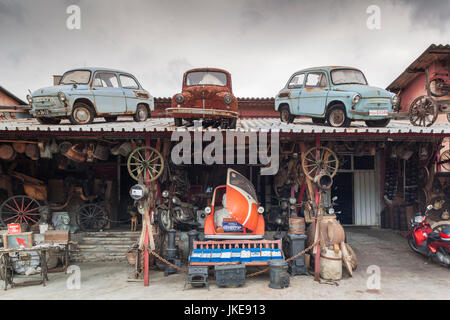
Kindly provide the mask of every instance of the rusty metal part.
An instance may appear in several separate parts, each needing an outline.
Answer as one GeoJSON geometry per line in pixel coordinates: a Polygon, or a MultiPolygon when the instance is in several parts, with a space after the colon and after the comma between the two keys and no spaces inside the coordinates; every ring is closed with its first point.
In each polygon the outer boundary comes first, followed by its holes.
{"type": "Polygon", "coordinates": [[[127,165],[128,171],[131,177],[137,181],[148,182],[154,181],[159,178],[163,171],[164,167],[164,160],[162,156],[159,151],[151,147],[139,147],[134,150],[128,157],[127,165]]]}
{"type": "Polygon", "coordinates": [[[450,150],[446,150],[440,154],[440,161],[437,163],[440,164],[446,171],[450,171],[450,150]]]}
{"type": "Polygon", "coordinates": [[[12,146],[8,144],[3,144],[1,145],[0,146],[0,159],[10,161],[14,160],[16,156],[16,152],[12,146]]]}
{"type": "Polygon", "coordinates": [[[81,163],[86,161],[87,156],[83,145],[81,144],[75,144],[64,154],[67,158],[75,162],[81,163]]]}
{"type": "Polygon", "coordinates": [[[110,153],[110,149],[107,147],[103,145],[99,144],[97,144],[94,151],[93,156],[97,159],[105,161],[108,160],[110,153]]]}

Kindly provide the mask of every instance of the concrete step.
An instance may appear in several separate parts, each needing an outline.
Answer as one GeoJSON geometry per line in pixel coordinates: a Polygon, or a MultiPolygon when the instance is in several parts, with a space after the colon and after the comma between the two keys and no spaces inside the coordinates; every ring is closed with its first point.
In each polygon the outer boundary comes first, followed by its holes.
{"type": "Polygon", "coordinates": [[[81,245],[88,244],[94,244],[105,245],[112,244],[110,245],[117,244],[130,244],[130,245],[138,241],[140,237],[120,237],[116,238],[112,237],[97,238],[93,237],[85,237],[79,241],[80,246],[81,245]]]}
{"type": "Polygon", "coordinates": [[[84,237],[93,237],[97,238],[110,237],[139,237],[141,233],[140,231],[105,231],[103,232],[85,232],[79,233],[79,236],[84,237]]]}

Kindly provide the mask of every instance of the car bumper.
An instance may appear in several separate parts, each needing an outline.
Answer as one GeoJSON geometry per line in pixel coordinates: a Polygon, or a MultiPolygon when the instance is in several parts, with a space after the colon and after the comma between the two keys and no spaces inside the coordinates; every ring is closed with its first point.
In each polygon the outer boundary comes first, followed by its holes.
{"type": "Polygon", "coordinates": [[[408,112],[390,112],[386,110],[376,110],[379,111],[379,114],[370,113],[369,111],[350,110],[349,113],[352,115],[361,117],[365,117],[369,120],[373,118],[376,119],[384,118],[388,118],[399,119],[408,118],[409,115],[408,112]],[[382,112],[382,111],[386,111],[387,112],[382,112]]]}
{"type": "Polygon", "coordinates": [[[166,112],[174,117],[179,118],[237,118],[239,115],[239,113],[234,111],[217,109],[190,108],[184,107],[172,107],[166,109],[166,112]]]}
{"type": "Polygon", "coordinates": [[[50,108],[32,109],[29,113],[35,117],[63,117],[67,116],[71,113],[70,112],[69,108],[65,107],[62,107],[58,108],[50,108]]]}

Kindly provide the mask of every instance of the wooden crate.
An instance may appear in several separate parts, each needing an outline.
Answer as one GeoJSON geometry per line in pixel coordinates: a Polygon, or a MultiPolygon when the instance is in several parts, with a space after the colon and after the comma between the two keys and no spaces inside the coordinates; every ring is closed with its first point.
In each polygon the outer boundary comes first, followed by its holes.
{"type": "Polygon", "coordinates": [[[5,249],[11,248],[15,248],[19,247],[19,242],[17,239],[23,240],[26,247],[32,247],[33,245],[33,237],[32,232],[24,232],[26,233],[10,234],[3,234],[3,244],[5,249]]]}
{"type": "MultiPolygon", "coordinates": [[[[223,249],[244,248],[248,249],[253,248],[261,248],[280,249],[283,258],[284,260],[284,254],[282,248],[282,240],[224,240],[222,241],[194,241],[193,245],[193,249],[223,249]]],[[[194,266],[211,266],[218,265],[227,264],[229,263],[217,262],[190,262],[189,265],[194,266]]],[[[254,261],[252,262],[245,262],[245,266],[268,266],[269,261],[254,261]]]]}
{"type": "Polygon", "coordinates": [[[45,232],[44,237],[44,241],[45,243],[58,244],[66,244],[69,242],[70,238],[69,230],[49,230],[45,232]]]}

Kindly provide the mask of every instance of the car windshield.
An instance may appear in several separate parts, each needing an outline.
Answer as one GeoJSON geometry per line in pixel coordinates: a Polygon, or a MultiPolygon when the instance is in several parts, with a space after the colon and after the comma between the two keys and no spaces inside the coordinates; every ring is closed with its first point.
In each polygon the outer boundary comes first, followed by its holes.
{"type": "Polygon", "coordinates": [[[75,71],[70,71],[65,73],[62,78],[60,82],[60,84],[71,84],[75,83],[80,84],[88,84],[91,74],[91,72],[87,70],[73,70],[75,71]]]}
{"type": "Polygon", "coordinates": [[[353,69],[337,69],[339,70],[335,70],[331,71],[331,76],[333,84],[337,85],[342,84],[358,84],[367,85],[367,82],[365,78],[363,73],[361,71],[353,69]]]}
{"type": "Polygon", "coordinates": [[[197,71],[193,72],[191,72],[187,74],[186,81],[186,85],[190,86],[195,85],[209,85],[226,86],[227,84],[227,76],[225,73],[221,72],[198,71],[197,71]]]}

